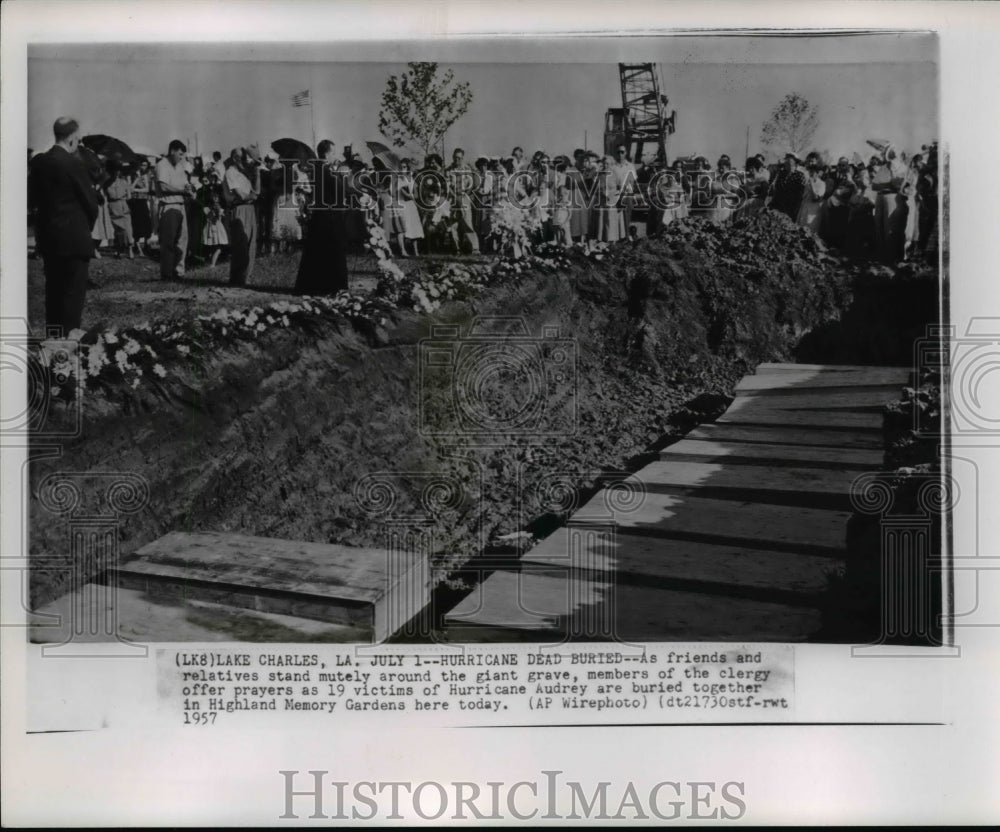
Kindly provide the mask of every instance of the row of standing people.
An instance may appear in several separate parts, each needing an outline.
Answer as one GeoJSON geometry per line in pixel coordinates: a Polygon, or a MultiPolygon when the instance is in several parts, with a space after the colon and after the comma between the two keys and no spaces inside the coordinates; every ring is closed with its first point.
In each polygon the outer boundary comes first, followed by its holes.
{"type": "MultiPolygon", "coordinates": [[[[135,253],[144,254],[146,245],[156,238],[161,201],[156,171],[143,159],[134,173],[128,176],[114,160],[107,162],[106,172],[97,183],[100,213],[92,231],[95,247],[95,256],[99,257],[102,244],[112,242],[116,251],[132,258],[135,253]]],[[[211,259],[214,266],[222,249],[228,247],[227,214],[224,200],[226,171],[234,164],[232,155],[225,163],[217,152],[215,164],[206,169],[200,163],[192,166],[182,156],[181,167],[191,187],[190,197],[185,200],[187,238],[185,256],[187,262],[211,259]]],[[[288,196],[272,183],[274,172],[265,165],[260,172],[258,194],[254,201],[258,227],[257,254],[266,253],[273,249],[289,248],[302,239],[306,197],[310,189],[306,173],[297,167],[294,171],[294,187],[288,196]]]]}
{"type": "Polygon", "coordinates": [[[932,144],[906,160],[888,144],[867,163],[851,164],[846,157],[840,157],[836,164],[825,165],[818,153],[809,153],[804,161],[789,152],[780,164],[769,169],[761,155],[748,158],[742,171],[733,172],[728,155],[721,157],[714,172],[703,157],[696,159],[694,172],[685,172],[679,163],[675,164],[676,177],[669,181],[675,204],[663,214],[664,223],[700,212],[716,224],[750,215],[767,207],[780,212],[817,234],[826,244],[856,256],[895,263],[936,249],[938,202],[936,145],[932,144]]]}
{"type": "Polygon", "coordinates": [[[529,231],[529,243],[552,242],[563,245],[590,241],[613,242],[634,235],[631,216],[638,195],[635,169],[622,145],[611,158],[578,148],[572,161],[566,154],[553,157],[539,150],[528,162],[518,146],[506,160],[479,157],[472,166],[467,164],[463,149],[456,149],[447,168],[438,154],[430,154],[417,172],[409,159],[402,160],[399,173],[388,180],[379,197],[383,230],[401,254],[418,254],[428,251],[464,252],[497,251],[504,245],[500,227],[509,224],[512,209],[529,231]]]}

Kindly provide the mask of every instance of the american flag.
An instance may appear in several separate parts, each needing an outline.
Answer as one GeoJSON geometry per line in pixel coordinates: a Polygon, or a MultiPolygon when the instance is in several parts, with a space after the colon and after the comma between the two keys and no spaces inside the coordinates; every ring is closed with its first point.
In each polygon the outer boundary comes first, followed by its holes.
{"type": "Polygon", "coordinates": [[[293,95],[292,102],[293,107],[311,106],[310,90],[306,89],[293,95]]]}

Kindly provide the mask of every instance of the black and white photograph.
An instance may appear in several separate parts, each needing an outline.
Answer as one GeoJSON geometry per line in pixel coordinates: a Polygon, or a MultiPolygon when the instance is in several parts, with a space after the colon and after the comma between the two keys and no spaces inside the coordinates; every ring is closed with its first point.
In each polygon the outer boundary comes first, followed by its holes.
{"type": "Polygon", "coordinates": [[[940,366],[913,367],[913,343],[940,325],[941,176],[936,38],[934,34],[644,38],[627,49],[656,60],[594,63],[362,62],[324,59],[322,45],[55,45],[29,49],[28,323],[41,351],[67,337],[66,362],[37,373],[38,431],[59,439],[61,454],[30,459],[30,554],[44,569],[30,575],[35,639],[119,638],[137,641],[509,641],[575,638],[632,640],[940,643],[942,505],[940,366]],[[924,562],[881,563],[882,519],[920,513],[926,517],[898,534],[924,562]],[[50,617],[93,607],[115,627],[51,628],[50,617]],[[913,597],[888,610],[896,588],[913,597]]]}
{"type": "MultiPolygon", "coordinates": [[[[82,37],[49,34],[15,2],[18,42],[5,68],[3,329],[4,643],[23,655],[18,730],[26,740],[62,732],[101,742],[146,723],[192,737],[269,735],[267,762],[168,817],[135,808],[138,792],[103,813],[89,803],[77,821],[164,823],[553,821],[909,822],[959,817],[982,823],[996,799],[958,809],[932,791],[908,807],[899,771],[883,809],[834,811],[829,796],[783,809],[774,785],[754,791],[755,764],[718,762],[736,732],[836,725],[908,732],[897,753],[955,728],[954,667],[993,660],[989,559],[1000,322],[959,265],[992,263],[987,159],[961,158],[964,130],[978,148],[997,118],[986,73],[958,95],[947,32],[872,2],[849,22],[820,2],[815,26],[765,3],[760,24],[741,14],[709,24],[637,3],[659,21],[575,26],[570,5],[551,4],[549,27],[500,33],[469,4],[425,4],[435,23],[405,12],[381,29],[353,4],[252,5],[150,4],[134,21],[125,3],[94,3],[82,37]],[[679,725],[696,725],[715,769],[697,767],[692,735],[680,769],[570,769],[600,725],[673,737],[679,725]],[[311,742],[395,728],[453,736],[417,770],[424,741],[405,742],[398,773],[366,754],[359,765],[280,751],[304,730],[311,742]],[[502,773],[463,772],[455,727],[493,747],[516,732],[560,729],[559,756],[520,749],[528,774],[508,775],[519,745],[504,746],[502,773]],[[983,128],[946,115],[979,95],[983,128]],[[974,202],[962,202],[958,170],[980,169],[974,202]],[[243,811],[225,810],[237,787],[255,792],[243,811]],[[403,809],[383,791],[406,780],[403,809]]],[[[865,736],[850,734],[833,781],[843,787],[865,736]]],[[[996,14],[977,36],[963,16],[950,24],[961,36],[996,45],[996,14]]],[[[41,2],[64,33],[70,6],[41,2]]],[[[64,809],[18,822],[65,822],[64,809]]],[[[196,770],[225,753],[217,738],[196,770]]],[[[624,755],[626,733],[601,742],[624,755]]],[[[920,761],[922,783],[944,762],[920,761]]]]}

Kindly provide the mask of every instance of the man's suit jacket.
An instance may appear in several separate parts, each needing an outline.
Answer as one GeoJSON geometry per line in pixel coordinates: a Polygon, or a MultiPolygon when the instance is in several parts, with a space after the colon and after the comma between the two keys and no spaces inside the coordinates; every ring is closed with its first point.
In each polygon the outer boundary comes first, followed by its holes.
{"type": "Polygon", "coordinates": [[[46,152],[32,159],[29,182],[29,204],[36,213],[35,235],[38,251],[44,256],[91,258],[94,249],[91,231],[98,216],[98,200],[85,164],[79,157],[56,145],[46,152]]]}

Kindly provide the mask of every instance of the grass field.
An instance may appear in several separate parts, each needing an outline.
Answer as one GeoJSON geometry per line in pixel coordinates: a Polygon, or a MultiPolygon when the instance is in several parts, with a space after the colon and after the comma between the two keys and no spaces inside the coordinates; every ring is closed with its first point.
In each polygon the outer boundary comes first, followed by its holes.
{"type": "MultiPolygon", "coordinates": [[[[166,281],[160,280],[158,259],[138,256],[135,260],[121,259],[107,253],[90,263],[90,284],[83,316],[83,329],[112,326],[123,327],[146,321],[189,318],[211,313],[223,307],[236,308],[250,307],[289,298],[297,275],[300,252],[267,254],[257,258],[254,270],[246,288],[229,287],[229,262],[222,259],[215,267],[199,264],[189,268],[183,280],[166,281]]],[[[41,259],[28,259],[28,316],[32,334],[44,333],[44,276],[41,259]]],[[[351,291],[366,292],[375,288],[378,275],[373,256],[366,254],[347,257],[351,291]]],[[[404,259],[397,262],[406,271],[418,268],[418,261],[404,259]]]]}

